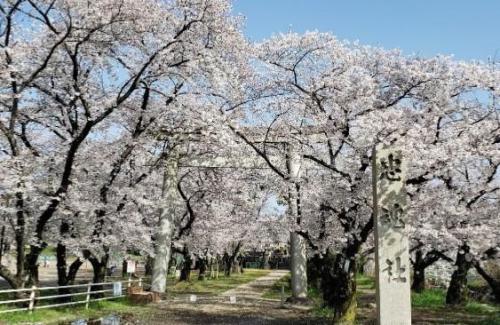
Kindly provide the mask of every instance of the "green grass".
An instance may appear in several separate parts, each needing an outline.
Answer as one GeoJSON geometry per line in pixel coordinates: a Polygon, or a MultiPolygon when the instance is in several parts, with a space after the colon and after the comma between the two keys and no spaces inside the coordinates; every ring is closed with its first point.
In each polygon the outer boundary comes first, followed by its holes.
{"type": "MultiPolygon", "coordinates": [[[[10,324],[43,322],[45,324],[58,324],[62,322],[80,319],[93,319],[114,314],[116,315],[133,314],[136,316],[150,312],[152,307],[136,305],[129,303],[126,299],[123,298],[110,301],[104,301],[91,303],[88,310],[82,305],[71,307],[52,308],[37,310],[30,314],[26,312],[20,312],[0,314],[0,324],[6,323],[10,324]]],[[[268,274],[270,271],[266,270],[250,269],[245,269],[244,273],[240,274],[234,274],[229,277],[219,276],[219,279],[209,279],[202,281],[197,281],[197,274],[193,272],[191,282],[175,282],[171,279],[168,290],[174,294],[183,293],[212,294],[217,294],[233,288],[241,284],[249,282],[261,276],[268,274]]]]}
{"type": "Polygon", "coordinates": [[[374,278],[367,276],[363,274],[357,274],[356,277],[357,288],[360,289],[375,289],[375,282],[374,278]]]}
{"type": "Polygon", "coordinates": [[[493,316],[493,317],[486,319],[483,320],[478,322],[477,325],[500,325],[500,316],[493,316]]]}
{"type": "MultiPolygon", "coordinates": [[[[428,289],[421,293],[412,293],[412,307],[424,310],[441,310],[445,311],[449,309],[445,304],[446,290],[440,289],[428,289]]],[[[489,317],[483,322],[479,322],[478,325],[495,324],[500,325],[500,306],[480,303],[475,301],[471,301],[464,306],[452,307],[458,312],[485,316],[489,317]]],[[[317,289],[309,287],[308,292],[308,296],[314,301],[314,305],[312,312],[316,317],[329,318],[333,317],[333,310],[323,305],[321,294],[317,289]]],[[[285,290],[285,297],[289,297],[291,294],[290,275],[288,275],[274,284],[272,288],[263,294],[263,298],[280,299],[281,295],[281,287],[284,286],[285,290]]],[[[375,290],[375,282],[373,278],[359,274],[356,276],[357,288],[361,290],[356,294],[362,294],[363,290],[375,290]]]]}
{"type": "Polygon", "coordinates": [[[281,299],[281,289],[283,285],[284,289],[284,294],[285,298],[291,296],[291,278],[289,274],[287,274],[287,275],[281,278],[281,279],[274,283],[272,287],[265,292],[262,296],[263,298],[270,299],[281,299]]]}
{"type": "Polygon", "coordinates": [[[71,321],[79,319],[94,319],[113,314],[117,315],[126,314],[145,314],[148,310],[148,306],[138,306],[130,304],[126,299],[122,298],[111,301],[103,301],[90,303],[89,309],[85,309],[83,305],[71,307],[52,308],[48,309],[36,310],[32,313],[24,312],[19,312],[3,314],[0,314],[0,324],[36,323],[43,322],[43,324],[58,324],[64,321],[71,321]]]}
{"type": "MultiPolygon", "coordinates": [[[[430,309],[435,309],[448,308],[445,303],[446,299],[446,290],[437,288],[433,289],[428,289],[420,293],[412,292],[412,306],[415,307],[430,309]]],[[[482,303],[472,300],[471,300],[464,306],[458,306],[453,308],[464,311],[470,314],[484,315],[495,314],[500,314],[500,306],[496,305],[482,303]]]]}
{"type": "MultiPolygon", "coordinates": [[[[499,318],[500,316],[500,306],[498,306],[471,301],[472,302],[469,302],[465,305],[464,310],[471,314],[498,314],[499,318]]],[[[500,320],[500,318],[497,319],[500,320]]]]}
{"type": "Polygon", "coordinates": [[[428,289],[420,293],[412,292],[411,296],[412,300],[412,307],[432,308],[431,309],[441,308],[445,306],[446,291],[442,289],[428,289]]]}
{"type": "Polygon", "coordinates": [[[56,254],[56,248],[51,246],[47,246],[47,247],[43,249],[40,255],[53,256],[57,255],[56,254]]]}
{"type": "Polygon", "coordinates": [[[456,306],[450,307],[446,305],[446,290],[437,288],[435,289],[428,289],[420,293],[416,293],[412,292],[412,308],[418,308],[421,312],[430,311],[435,311],[442,312],[444,316],[447,312],[451,315],[455,313],[464,313],[470,315],[486,316],[488,318],[477,322],[478,325],[500,325],[500,306],[496,305],[481,303],[471,300],[463,306],[456,306]]]}
{"type": "MultiPolygon", "coordinates": [[[[79,319],[87,319],[98,318],[113,314],[131,314],[138,315],[147,313],[150,307],[134,305],[130,304],[127,300],[122,298],[110,301],[104,301],[91,303],[88,310],[82,305],[70,307],[52,308],[37,310],[30,314],[26,312],[20,312],[0,314],[0,324],[35,323],[43,321],[46,324],[56,324],[62,321],[69,321],[79,319]]],[[[217,279],[208,279],[204,281],[198,281],[196,272],[192,273],[191,281],[187,282],[179,282],[169,278],[169,283],[168,290],[174,294],[183,293],[212,294],[217,294],[233,288],[237,286],[251,281],[270,272],[269,270],[249,269],[245,269],[244,273],[240,274],[234,274],[229,277],[221,276],[217,279]]],[[[55,290],[49,294],[56,294],[55,290]]],[[[7,307],[1,306],[2,310],[7,307]]],[[[78,299],[83,299],[79,296],[78,299]]],[[[11,306],[8,308],[15,308],[11,306]]]]}
{"type": "MultiPolygon", "coordinates": [[[[321,292],[316,288],[308,285],[308,297],[313,301],[314,305],[312,309],[313,316],[324,318],[333,318],[333,309],[323,306],[321,295],[321,292]]],[[[262,297],[269,299],[281,299],[281,294],[282,286],[284,289],[284,297],[287,298],[292,295],[291,288],[291,277],[289,273],[276,282],[275,282],[273,286],[264,293],[262,297]]]]}
{"type": "Polygon", "coordinates": [[[208,279],[201,281],[198,280],[198,276],[196,272],[192,272],[190,281],[184,281],[180,282],[177,280],[168,279],[170,280],[167,286],[167,290],[175,294],[183,294],[194,293],[204,295],[218,294],[226,291],[245,283],[247,283],[257,278],[268,274],[271,270],[253,269],[245,269],[243,273],[239,274],[233,274],[229,277],[220,274],[218,279],[208,279]]]}

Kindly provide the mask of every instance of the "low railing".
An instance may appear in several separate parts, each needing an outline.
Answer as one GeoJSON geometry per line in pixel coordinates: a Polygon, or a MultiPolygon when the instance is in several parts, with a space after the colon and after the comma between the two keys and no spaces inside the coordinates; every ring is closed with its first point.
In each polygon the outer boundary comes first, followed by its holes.
{"type": "Polygon", "coordinates": [[[91,302],[114,299],[118,298],[125,297],[124,291],[134,283],[141,287],[146,285],[142,278],[136,279],[129,278],[128,280],[110,282],[92,283],[62,286],[42,287],[33,286],[30,288],[14,289],[0,290],[0,295],[5,294],[29,293],[29,297],[16,299],[6,300],[0,300],[0,306],[23,303],[27,305],[26,307],[7,309],[0,309],[0,314],[5,313],[23,311],[27,311],[31,312],[37,309],[41,309],[68,306],[72,305],[85,304],[85,308],[88,309],[91,302]],[[40,302],[72,297],[84,297],[85,299],[60,303],[46,304],[37,304],[40,302]],[[77,290],[82,288],[86,290],[83,291],[64,294],[55,294],[43,295],[44,292],[55,290],[64,289],[77,290]],[[96,286],[107,287],[111,286],[111,288],[98,290],[91,290],[96,286]],[[102,296],[110,293],[113,294],[110,296],[102,296]]]}

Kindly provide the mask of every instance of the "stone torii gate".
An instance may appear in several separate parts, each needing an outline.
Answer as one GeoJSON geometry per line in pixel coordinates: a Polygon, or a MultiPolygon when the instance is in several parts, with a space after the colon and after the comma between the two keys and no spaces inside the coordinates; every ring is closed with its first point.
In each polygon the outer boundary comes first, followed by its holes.
{"type": "MultiPolygon", "coordinates": [[[[174,227],[175,206],[168,203],[175,201],[177,194],[177,179],[178,169],[183,167],[196,168],[219,168],[272,169],[269,165],[271,162],[253,151],[252,157],[218,157],[200,160],[194,158],[185,164],[179,165],[177,153],[172,154],[166,159],[164,178],[162,189],[162,196],[166,206],[161,208],[158,229],[155,239],[155,256],[153,270],[151,291],[159,293],[163,293],[166,289],[166,278],[171,252],[171,243],[174,227]]],[[[288,201],[289,213],[300,225],[299,206],[299,194],[297,185],[300,179],[302,159],[297,143],[292,142],[291,137],[300,133],[296,132],[286,134],[273,132],[266,128],[251,127],[238,130],[234,132],[246,142],[253,145],[262,144],[280,144],[286,146],[286,179],[288,184],[289,194],[288,201]]],[[[292,298],[303,299],[307,297],[307,245],[304,238],[296,232],[291,232],[290,237],[291,268],[292,282],[292,298]]],[[[307,127],[305,133],[303,129],[300,134],[312,137],[322,134],[321,129],[316,127],[307,127]]]]}

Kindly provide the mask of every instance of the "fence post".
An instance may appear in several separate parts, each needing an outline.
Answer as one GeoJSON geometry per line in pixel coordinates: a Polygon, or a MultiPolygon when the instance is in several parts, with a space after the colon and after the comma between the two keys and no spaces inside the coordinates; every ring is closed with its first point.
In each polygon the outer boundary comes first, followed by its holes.
{"type": "Polygon", "coordinates": [[[142,287],[142,277],[139,277],[138,286],[141,287],[142,287]]]}
{"type": "Polygon", "coordinates": [[[34,284],[31,289],[30,296],[29,309],[30,313],[32,313],[34,309],[35,301],[36,294],[35,291],[37,287],[34,284]]]}
{"type": "Polygon", "coordinates": [[[87,289],[86,301],[85,308],[88,309],[89,307],[90,298],[91,288],[91,282],[88,282],[87,289]]]}

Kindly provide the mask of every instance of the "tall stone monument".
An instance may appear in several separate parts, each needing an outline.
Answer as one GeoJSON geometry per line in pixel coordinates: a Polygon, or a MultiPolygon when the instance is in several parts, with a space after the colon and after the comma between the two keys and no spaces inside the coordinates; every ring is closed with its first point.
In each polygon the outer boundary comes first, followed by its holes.
{"type": "Polygon", "coordinates": [[[406,325],[411,324],[410,268],[408,237],[406,233],[407,225],[407,207],[405,187],[406,163],[400,150],[379,144],[375,149],[372,156],[373,190],[373,206],[375,226],[375,249],[376,291],[378,324],[383,325],[406,325]]]}

